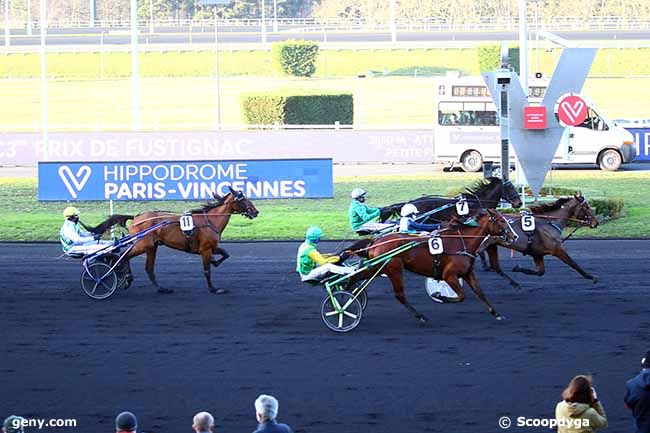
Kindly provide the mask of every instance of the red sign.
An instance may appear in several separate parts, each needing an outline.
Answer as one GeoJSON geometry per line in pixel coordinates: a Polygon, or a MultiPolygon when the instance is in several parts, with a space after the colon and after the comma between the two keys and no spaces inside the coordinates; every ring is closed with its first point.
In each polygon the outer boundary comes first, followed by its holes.
{"type": "Polygon", "coordinates": [[[588,108],[586,102],[579,96],[570,94],[563,97],[558,100],[557,111],[559,121],[566,126],[577,126],[583,123],[588,114],[588,108]]]}
{"type": "Polygon", "coordinates": [[[524,109],[524,129],[544,129],[547,127],[546,108],[545,106],[525,106],[524,109]]]}

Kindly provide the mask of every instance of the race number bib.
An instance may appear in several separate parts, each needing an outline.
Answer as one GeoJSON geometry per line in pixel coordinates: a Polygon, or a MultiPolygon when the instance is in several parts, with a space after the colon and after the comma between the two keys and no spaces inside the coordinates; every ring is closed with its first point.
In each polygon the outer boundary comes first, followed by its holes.
{"type": "Polygon", "coordinates": [[[190,232],[192,231],[194,227],[193,218],[191,214],[184,214],[180,217],[179,224],[180,222],[180,227],[183,232],[190,232]]]}
{"type": "Polygon", "coordinates": [[[465,199],[461,199],[456,202],[456,210],[458,214],[458,215],[463,216],[469,214],[469,207],[468,203],[465,199]]]}
{"type": "Polygon", "coordinates": [[[431,255],[438,255],[443,253],[444,249],[442,239],[439,237],[431,237],[428,242],[429,250],[431,255]]]}
{"type": "Polygon", "coordinates": [[[535,230],[535,219],[533,215],[523,215],[521,219],[521,221],[522,229],[527,232],[531,232],[535,230]]]}

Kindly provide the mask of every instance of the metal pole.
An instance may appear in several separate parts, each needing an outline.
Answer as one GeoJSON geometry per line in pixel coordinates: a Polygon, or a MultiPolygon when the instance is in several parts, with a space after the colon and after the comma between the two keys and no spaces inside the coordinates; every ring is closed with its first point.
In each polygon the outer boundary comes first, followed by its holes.
{"type": "Polygon", "coordinates": [[[277,0],[273,0],[274,13],[273,32],[277,33],[278,31],[277,11],[277,0]]]}
{"type": "Polygon", "coordinates": [[[390,22],[391,40],[394,44],[395,43],[397,38],[396,31],[396,24],[395,19],[396,21],[395,6],[396,0],[390,0],[390,22]]]}
{"type": "Polygon", "coordinates": [[[32,29],[31,4],[31,0],[27,0],[27,35],[31,36],[32,34],[32,29]]]}
{"type": "Polygon", "coordinates": [[[100,34],[100,80],[104,80],[104,31],[102,30],[100,34]]]}
{"type": "Polygon", "coordinates": [[[500,124],[501,146],[501,162],[502,180],[505,181],[509,179],[510,158],[509,157],[509,115],[508,88],[508,84],[501,84],[500,95],[500,124]]]}
{"type": "MultiPolygon", "coordinates": [[[[519,69],[520,71],[519,76],[521,85],[526,96],[529,97],[529,89],[528,80],[529,76],[528,71],[528,40],[527,25],[526,0],[519,0],[519,69]]],[[[515,155],[515,170],[516,176],[515,183],[523,186],[526,182],[525,176],[523,174],[523,170],[519,161],[515,155]]]]}
{"type": "Polygon", "coordinates": [[[220,104],[221,106],[220,97],[220,75],[219,52],[218,32],[217,15],[217,11],[215,7],[215,66],[216,88],[216,111],[217,118],[216,129],[221,131],[221,113],[220,104]]]}
{"type": "Polygon", "coordinates": [[[265,0],[261,0],[261,28],[262,36],[261,34],[262,39],[262,43],[266,43],[267,41],[266,27],[265,18],[265,0]]]}
{"type": "Polygon", "coordinates": [[[137,0],[130,0],[130,7],[131,29],[131,62],[132,104],[132,130],[139,130],[141,125],[140,114],[140,94],[139,71],[138,33],[137,10],[137,0]]]}
{"type": "Polygon", "coordinates": [[[46,30],[47,26],[46,15],[46,0],[40,0],[40,49],[41,71],[41,127],[42,135],[43,157],[44,161],[49,159],[48,140],[48,105],[47,82],[46,44],[46,30]]]}
{"type": "Polygon", "coordinates": [[[90,0],[90,18],[89,27],[93,28],[95,26],[96,16],[96,0],[90,0]]]}
{"type": "Polygon", "coordinates": [[[152,34],[154,33],[154,17],[153,0],[150,0],[149,4],[150,8],[150,18],[149,33],[152,34]]]}
{"type": "Polygon", "coordinates": [[[4,23],[5,29],[4,33],[5,39],[5,46],[9,47],[10,43],[10,39],[9,20],[9,0],[5,0],[4,5],[4,23]]]}

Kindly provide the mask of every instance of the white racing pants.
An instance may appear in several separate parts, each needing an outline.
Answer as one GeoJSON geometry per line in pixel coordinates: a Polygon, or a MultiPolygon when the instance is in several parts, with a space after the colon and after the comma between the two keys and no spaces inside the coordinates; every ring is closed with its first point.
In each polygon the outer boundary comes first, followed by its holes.
{"type": "Polygon", "coordinates": [[[110,245],[113,245],[113,241],[98,241],[96,242],[74,245],[65,253],[71,255],[81,254],[86,255],[91,254],[100,250],[110,245]]]}
{"type": "Polygon", "coordinates": [[[330,274],[336,274],[343,275],[352,273],[355,269],[351,267],[341,266],[333,264],[324,264],[326,265],[319,266],[312,270],[309,274],[301,275],[301,281],[319,281],[330,274]]]}

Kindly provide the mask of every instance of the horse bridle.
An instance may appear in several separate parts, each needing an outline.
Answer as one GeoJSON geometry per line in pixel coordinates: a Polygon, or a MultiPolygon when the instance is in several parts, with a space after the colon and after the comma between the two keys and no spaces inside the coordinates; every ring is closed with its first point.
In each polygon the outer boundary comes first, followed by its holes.
{"type": "Polygon", "coordinates": [[[241,214],[246,217],[250,219],[256,218],[255,217],[252,207],[250,202],[246,200],[246,198],[241,191],[240,191],[235,194],[235,202],[239,203],[244,202],[245,204],[245,208],[244,210],[241,214]]]}

